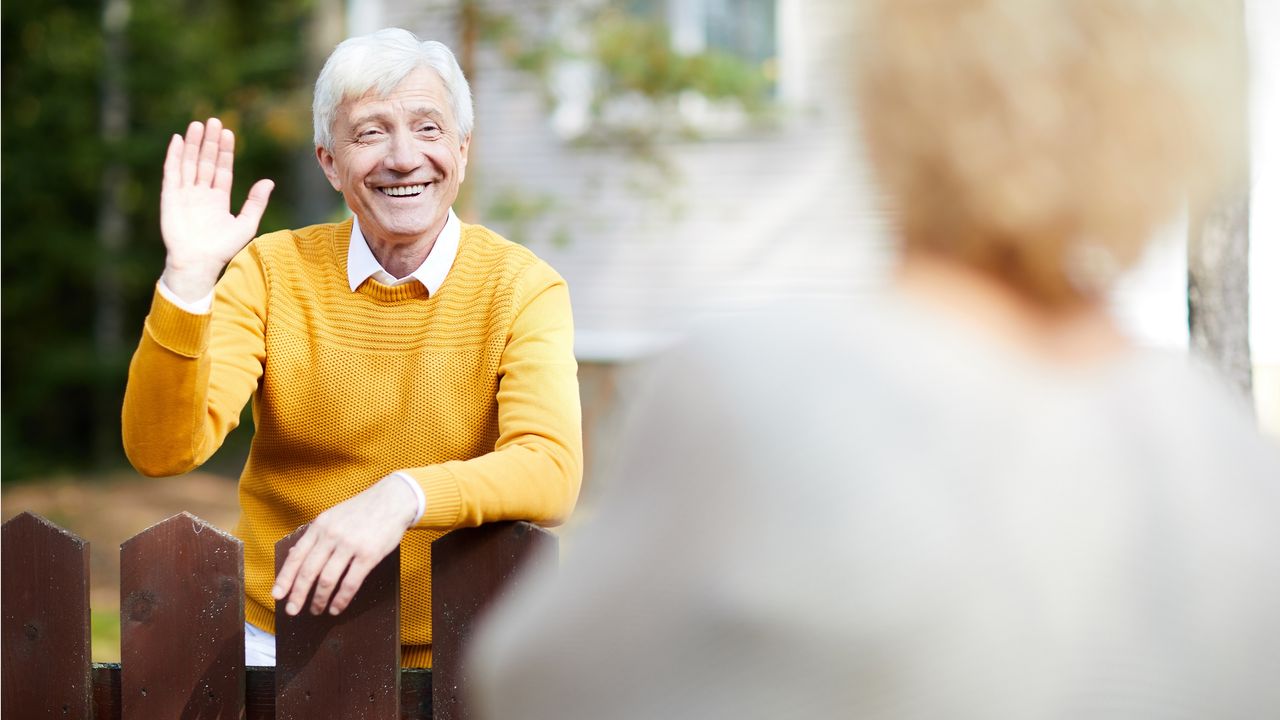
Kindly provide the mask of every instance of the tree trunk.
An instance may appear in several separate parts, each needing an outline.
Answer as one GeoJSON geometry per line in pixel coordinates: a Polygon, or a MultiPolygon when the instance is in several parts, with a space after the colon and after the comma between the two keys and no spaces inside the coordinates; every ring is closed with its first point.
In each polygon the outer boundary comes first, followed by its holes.
{"type": "Polygon", "coordinates": [[[130,0],[107,0],[102,13],[102,27],[104,44],[103,83],[100,110],[100,136],[107,158],[102,172],[97,225],[99,256],[95,271],[95,297],[94,338],[96,362],[101,370],[95,379],[94,394],[94,426],[93,450],[95,462],[99,468],[113,466],[122,455],[119,437],[120,390],[108,382],[119,376],[112,370],[123,361],[123,290],[120,275],[121,257],[130,233],[129,219],[124,203],[130,177],[128,165],[120,154],[128,129],[130,110],[126,79],[127,27],[131,10],[130,0]]]}
{"type": "MultiPolygon", "coordinates": [[[[339,199],[335,201],[335,192],[324,176],[318,165],[313,144],[307,141],[292,158],[292,185],[289,196],[298,224],[303,225],[328,221],[339,199]]],[[[341,0],[318,0],[314,4],[305,37],[307,43],[305,77],[313,83],[329,54],[345,37],[345,3],[341,0]]],[[[313,96],[307,87],[298,90],[309,101],[313,96]]],[[[304,103],[309,110],[310,104],[304,103]]]]}
{"type": "Polygon", "coordinates": [[[1243,189],[1194,214],[1191,220],[1188,247],[1188,311],[1192,349],[1218,369],[1229,383],[1248,399],[1252,398],[1252,373],[1249,337],[1249,198],[1247,189],[1243,189]]]}
{"type": "MultiPolygon", "coordinates": [[[[1241,96],[1242,107],[1222,109],[1228,116],[1237,119],[1242,137],[1239,177],[1206,207],[1192,208],[1189,226],[1187,265],[1188,271],[1187,300],[1192,350],[1217,368],[1230,385],[1237,389],[1247,402],[1252,403],[1252,368],[1249,338],[1249,117],[1246,98],[1241,96]]],[[[1242,1],[1231,8],[1237,14],[1242,57],[1247,52],[1246,17],[1242,1]]]]}
{"type": "MultiPolygon", "coordinates": [[[[482,18],[478,0],[461,0],[458,7],[458,17],[459,45],[457,57],[461,69],[472,89],[473,99],[476,91],[476,53],[482,18]]],[[[472,143],[468,152],[468,182],[464,182],[455,201],[454,209],[461,219],[467,222],[479,222],[475,212],[476,179],[478,166],[475,161],[476,155],[476,146],[472,143]]]]}

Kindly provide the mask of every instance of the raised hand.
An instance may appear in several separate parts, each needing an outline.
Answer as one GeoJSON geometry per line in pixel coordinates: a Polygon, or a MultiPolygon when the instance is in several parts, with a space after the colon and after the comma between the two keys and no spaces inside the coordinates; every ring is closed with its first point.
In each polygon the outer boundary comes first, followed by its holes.
{"type": "Polygon", "coordinates": [[[181,298],[194,301],[206,296],[212,291],[220,273],[235,255],[254,237],[274,185],[270,180],[260,180],[253,185],[239,215],[231,215],[230,200],[233,174],[234,134],[215,117],[204,123],[193,121],[188,127],[185,138],[175,134],[169,144],[164,163],[161,197],[161,230],[167,253],[162,279],[166,286],[181,298]]]}

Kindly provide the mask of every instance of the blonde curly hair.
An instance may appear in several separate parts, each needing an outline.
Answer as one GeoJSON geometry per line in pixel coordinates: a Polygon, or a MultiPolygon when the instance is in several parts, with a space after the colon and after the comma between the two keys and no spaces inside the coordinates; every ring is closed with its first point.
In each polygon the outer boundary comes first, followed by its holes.
{"type": "Polygon", "coordinates": [[[1247,130],[1245,54],[1241,0],[862,0],[855,49],[855,97],[870,162],[893,206],[906,252],[927,251],[989,272],[1045,305],[1059,305],[1097,296],[1110,286],[1116,274],[1136,262],[1155,227],[1173,217],[1184,202],[1199,202],[1239,170],[1247,130]]]}

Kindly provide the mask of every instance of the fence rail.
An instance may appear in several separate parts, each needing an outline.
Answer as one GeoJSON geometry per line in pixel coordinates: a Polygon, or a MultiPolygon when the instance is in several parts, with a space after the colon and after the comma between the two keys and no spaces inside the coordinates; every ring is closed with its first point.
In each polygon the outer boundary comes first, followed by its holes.
{"type": "MultiPolygon", "coordinates": [[[[507,522],[454,531],[433,544],[433,671],[400,668],[399,601],[399,550],[394,551],[369,576],[349,608],[338,617],[277,614],[277,667],[244,667],[244,606],[243,549],[240,541],[187,513],[180,513],[131,538],[121,546],[121,664],[90,664],[88,542],[38,516],[24,512],[4,524],[1,539],[3,704],[6,718],[64,718],[90,720],[177,718],[277,719],[462,720],[470,716],[465,702],[466,670],[462,654],[477,615],[516,585],[520,568],[556,563],[556,537],[527,522],[507,522]]],[[[276,544],[277,567],[300,533],[295,533],[276,544]]]]}

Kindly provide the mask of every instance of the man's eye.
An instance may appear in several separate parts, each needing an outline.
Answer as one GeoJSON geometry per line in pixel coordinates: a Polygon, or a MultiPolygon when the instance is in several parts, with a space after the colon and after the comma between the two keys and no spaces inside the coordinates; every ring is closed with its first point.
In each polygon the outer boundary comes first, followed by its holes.
{"type": "Polygon", "coordinates": [[[420,132],[434,133],[440,131],[439,127],[434,124],[426,124],[420,127],[420,132]]]}

